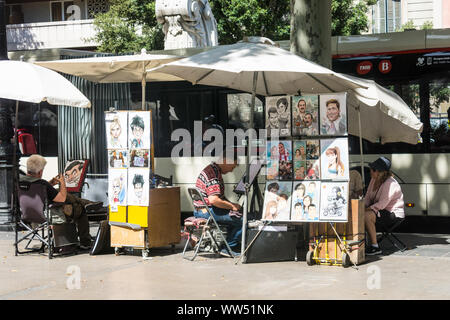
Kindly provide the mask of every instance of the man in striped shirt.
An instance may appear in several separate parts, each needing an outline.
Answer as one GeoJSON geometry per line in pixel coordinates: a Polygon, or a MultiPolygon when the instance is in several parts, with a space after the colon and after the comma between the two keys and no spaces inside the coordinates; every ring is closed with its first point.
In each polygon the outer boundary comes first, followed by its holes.
{"type": "MultiPolygon", "coordinates": [[[[232,172],[237,166],[237,156],[235,152],[233,157],[225,155],[221,156],[217,162],[213,162],[203,169],[197,178],[196,185],[203,197],[206,204],[209,208],[217,222],[227,226],[227,241],[230,247],[233,251],[232,254],[237,255],[240,250],[240,246],[242,230],[242,218],[241,207],[238,203],[234,203],[230,201],[225,197],[223,180],[222,175],[232,172]]],[[[194,217],[203,218],[207,219],[209,215],[201,200],[194,202],[194,217]]]]}

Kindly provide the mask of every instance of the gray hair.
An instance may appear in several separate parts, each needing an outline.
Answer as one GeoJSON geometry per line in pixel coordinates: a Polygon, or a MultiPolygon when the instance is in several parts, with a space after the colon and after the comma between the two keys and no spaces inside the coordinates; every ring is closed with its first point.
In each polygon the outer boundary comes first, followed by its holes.
{"type": "Polygon", "coordinates": [[[43,156],[36,154],[34,154],[30,156],[27,161],[27,172],[30,174],[36,174],[43,170],[47,163],[47,162],[43,156]]]}

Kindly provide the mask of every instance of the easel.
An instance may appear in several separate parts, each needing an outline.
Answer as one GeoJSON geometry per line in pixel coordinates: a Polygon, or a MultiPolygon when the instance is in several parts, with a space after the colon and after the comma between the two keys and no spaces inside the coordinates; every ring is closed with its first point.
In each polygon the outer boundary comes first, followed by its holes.
{"type": "MultiPolygon", "coordinates": [[[[247,183],[245,186],[250,192],[250,188],[253,188],[253,192],[250,203],[250,211],[254,216],[254,218],[260,219],[262,214],[263,202],[264,200],[258,184],[258,175],[262,167],[261,165],[249,187],[247,183]],[[256,203],[258,206],[257,217],[255,213],[256,209],[256,203]]],[[[243,252],[243,253],[235,263],[236,265],[242,259],[253,244],[257,238],[267,225],[271,224],[272,221],[264,221],[264,224],[243,252]]],[[[241,192],[237,193],[235,189],[235,193],[239,194],[238,200],[242,196],[241,192]]],[[[246,181],[245,174],[240,181],[246,181]]],[[[245,259],[244,262],[245,264],[245,259]]]]}

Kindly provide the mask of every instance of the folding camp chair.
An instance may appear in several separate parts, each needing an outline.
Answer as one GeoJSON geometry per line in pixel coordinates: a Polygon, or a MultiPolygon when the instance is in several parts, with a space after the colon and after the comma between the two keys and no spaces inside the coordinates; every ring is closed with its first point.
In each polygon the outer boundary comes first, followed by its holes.
{"type": "Polygon", "coordinates": [[[382,234],[377,239],[377,243],[381,243],[382,240],[387,239],[392,243],[392,245],[402,252],[406,250],[408,248],[407,247],[398,237],[394,235],[393,231],[404,221],[404,218],[395,218],[394,222],[392,223],[387,225],[386,223],[381,222],[381,221],[376,223],[377,230],[379,230],[382,234]]]}
{"type": "Polygon", "coordinates": [[[50,260],[55,254],[55,248],[61,248],[66,246],[78,244],[78,234],[74,223],[68,223],[54,224],[51,211],[55,209],[59,205],[64,205],[59,203],[49,205],[47,199],[47,193],[44,185],[37,183],[19,182],[18,193],[18,199],[20,212],[18,211],[15,216],[15,255],[33,252],[44,252],[46,247],[48,248],[48,256],[50,260]],[[37,241],[42,245],[38,248],[29,247],[33,241],[37,241]],[[24,241],[27,241],[23,251],[19,251],[19,244],[24,241]],[[22,230],[26,234],[19,238],[19,234],[22,230]]]}
{"type": "Polygon", "coordinates": [[[221,244],[225,244],[229,256],[232,257],[232,251],[222,232],[221,228],[215,219],[210,209],[206,204],[200,192],[197,188],[188,188],[188,192],[192,200],[192,203],[200,201],[203,205],[202,208],[206,209],[209,215],[209,219],[192,219],[195,221],[185,223],[185,226],[188,226],[187,230],[189,234],[188,240],[187,240],[182,254],[183,258],[193,261],[199,253],[200,249],[206,247],[209,249],[203,251],[219,253],[221,249],[221,244]],[[186,249],[193,235],[195,225],[198,228],[202,228],[202,232],[199,240],[194,249],[194,253],[192,257],[185,256],[186,249]]]}

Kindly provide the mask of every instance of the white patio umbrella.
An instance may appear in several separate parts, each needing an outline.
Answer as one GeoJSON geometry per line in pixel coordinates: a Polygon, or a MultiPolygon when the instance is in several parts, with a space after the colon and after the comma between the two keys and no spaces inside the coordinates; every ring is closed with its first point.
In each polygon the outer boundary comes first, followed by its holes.
{"type": "Polygon", "coordinates": [[[363,139],[373,142],[389,143],[392,142],[403,142],[411,144],[417,144],[420,140],[420,134],[423,128],[423,124],[416,116],[402,98],[394,92],[383,87],[372,80],[362,79],[347,75],[348,78],[365,85],[368,89],[358,88],[348,91],[349,95],[347,101],[348,106],[359,112],[348,112],[349,122],[348,129],[350,134],[359,135],[359,114],[360,116],[363,129],[361,133],[363,139]]]}
{"type": "MultiPolygon", "coordinates": [[[[256,94],[265,96],[287,94],[321,93],[340,92],[363,87],[365,86],[335,72],[292,53],[272,45],[249,42],[241,42],[231,45],[219,46],[213,49],[149,70],[149,74],[153,72],[170,74],[189,81],[195,84],[201,84],[232,88],[252,93],[252,111],[254,107],[256,94]]],[[[241,256],[244,254],[248,207],[248,183],[246,188],[243,217],[242,248],[241,256]]],[[[249,177],[250,147],[249,145],[246,160],[246,176],[249,177]]],[[[253,129],[253,112],[250,112],[250,122],[249,127],[253,129]]]]}
{"type": "Polygon", "coordinates": [[[159,55],[147,54],[144,48],[140,54],[134,55],[112,56],[59,60],[35,62],[35,64],[60,72],[81,77],[90,81],[101,83],[141,82],[142,90],[142,110],[145,110],[145,89],[147,81],[182,81],[183,79],[168,74],[156,73],[147,73],[146,69],[154,68],[166,63],[174,61],[183,58],[178,56],[168,55],[159,55]]]}
{"type": "Polygon", "coordinates": [[[360,150],[360,161],[363,183],[365,183],[364,168],[364,161],[362,143],[362,138],[372,142],[390,143],[391,142],[403,142],[411,144],[417,144],[421,139],[420,134],[423,129],[423,124],[416,116],[402,98],[394,92],[383,87],[372,80],[364,79],[346,75],[349,78],[366,86],[368,88],[359,88],[348,91],[347,106],[348,104],[348,132],[353,135],[359,136],[360,150]]]}
{"type": "Polygon", "coordinates": [[[27,62],[8,60],[2,60],[0,63],[0,96],[1,98],[34,103],[38,103],[45,101],[53,105],[64,105],[76,107],[89,108],[91,104],[89,100],[69,81],[59,74],[51,70],[27,62]]]}
{"type": "MultiPolygon", "coordinates": [[[[45,101],[52,105],[62,105],[85,108],[89,108],[91,105],[90,101],[68,80],[56,72],[27,62],[8,60],[2,60],[0,63],[0,98],[16,100],[13,161],[14,167],[14,186],[16,185],[18,176],[18,166],[16,162],[17,138],[17,130],[19,103],[21,101],[35,103],[39,103],[45,101]]],[[[15,210],[17,210],[17,195],[14,191],[14,202],[15,210]]]]}

